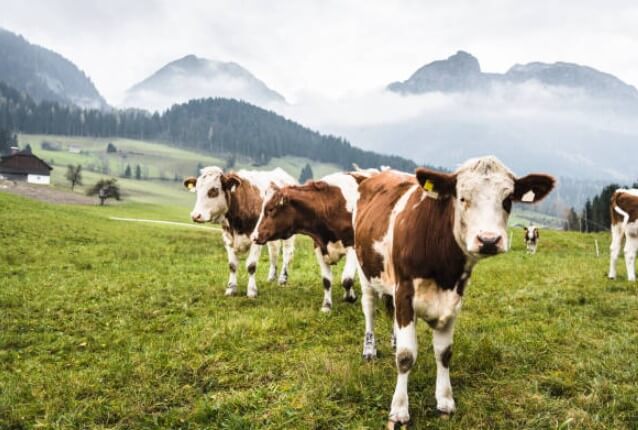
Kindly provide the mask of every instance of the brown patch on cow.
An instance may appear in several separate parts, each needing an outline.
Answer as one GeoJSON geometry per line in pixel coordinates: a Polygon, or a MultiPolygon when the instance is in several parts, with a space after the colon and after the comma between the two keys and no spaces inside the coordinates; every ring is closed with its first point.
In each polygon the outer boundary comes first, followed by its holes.
{"type": "Polygon", "coordinates": [[[398,369],[400,373],[405,373],[409,371],[414,364],[414,356],[411,351],[405,350],[401,350],[403,351],[398,352],[396,356],[396,362],[398,369]]]}
{"type": "Polygon", "coordinates": [[[331,281],[326,278],[323,278],[323,286],[325,290],[330,290],[331,288],[331,281]]]}
{"type": "Polygon", "coordinates": [[[452,345],[448,345],[441,355],[441,361],[442,365],[446,368],[449,368],[449,366],[452,356],[453,352],[452,351],[452,345]]]}
{"type": "Polygon", "coordinates": [[[612,224],[613,225],[624,222],[624,217],[616,212],[615,207],[617,207],[629,214],[629,218],[628,222],[635,222],[638,218],[638,196],[625,192],[617,190],[612,195],[610,202],[610,216],[612,224]]]}
{"type": "Polygon", "coordinates": [[[384,270],[384,264],[383,257],[374,250],[374,243],[381,240],[387,232],[391,212],[398,200],[408,189],[417,184],[416,179],[410,176],[388,171],[373,176],[362,182],[359,188],[360,196],[358,203],[355,225],[355,249],[363,271],[368,279],[379,277],[384,270]]]}
{"type": "Polygon", "coordinates": [[[235,264],[231,262],[229,264],[229,268],[230,272],[236,272],[237,269],[235,264]]]}
{"type": "Polygon", "coordinates": [[[255,273],[256,269],[256,263],[250,263],[247,267],[247,272],[251,275],[253,275],[255,273]]]}
{"type": "Polygon", "coordinates": [[[262,199],[258,188],[247,180],[241,178],[233,173],[223,175],[222,183],[224,192],[228,203],[228,211],[225,215],[231,230],[234,234],[249,235],[254,229],[261,213],[262,199]]]}
{"type": "Polygon", "coordinates": [[[427,181],[431,182],[432,186],[432,191],[436,193],[443,198],[445,198],[456,194],[456,174],[452,173],[446,173],[433,170],[423,167],[421,167],[416,170],[416,176],[419,183],[423,188],[427,181]]]}
{"type": "MultiPolygon", "coordinates": [[[[394,233],[394,242],[402,245],[393,247],[392,258],[394,262],[401,262],[395,265],[397,280],[411,280],[417,278],[432,279],[438,287],[446,290],[455,288],[465,269],[467,259],[464,253],[455,240],[453,235],[454,205],[452,198],[423,198],[424,191],[418,190],[409,197],[406,208],[410,208],[397,215],[394,233]]],[[[412,286],[412,282],[406,282],[399,285],[412,286]]]]}
{"type": "Polygon", "coordinates": [[[414,287],[412,282],[401,282],[395,292],[395,319],[399,327],[400,328],[404,327],[414,321],[414,315],[415,315],[413,302],[414,296],[414,287]]]}
{"type": "Polygon", "coordinates": [[[344,246],[352,246],[354,242],[354,233],[352,225],[352,214],[346,208],[346,201],[339,187],[328,184],[322,181],[309,181],[304,185],[286,186],[275,192],[264,208],[264,216],[260,224],[258,234],[260,241],[268,241],[276,239],[284,239],[298,233],[310,236],[324,255],[328,253],[327,247],[329,242],[335,243],[341,241],[344,246]]]}

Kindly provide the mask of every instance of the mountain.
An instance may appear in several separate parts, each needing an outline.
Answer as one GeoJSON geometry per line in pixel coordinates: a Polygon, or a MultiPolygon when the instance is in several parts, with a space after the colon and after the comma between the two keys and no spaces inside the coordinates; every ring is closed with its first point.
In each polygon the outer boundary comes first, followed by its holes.
{"type": "Polygon", "coordinates": [[[628,102],[638,102],[638,90],[634,87],[625,83],[613,75],[599,71],[591,67],[565,62],[548,63],[536,62],[521,65],[517,64],[512,67],[504,74],[482,72],[478,60],[468,52],[459,51],[445,60],[434,61],[420,68],[405,81],[392,83],[387,86],[387,90],[405,95],[433,92],[441,92],[445,93],[489,90],[495,84],[501,83],[518,84],[533,81],[549,87],[561,87],[582,90],[588,95],[593,97],[628,102]]]}
{"type": "Polygon", "coordinates": [[[241,66],[232,62],[222,62],[197,57],[193,55],[188,55],[166,65],[146,79],[132,87],[127,91],[123,106],[152,110],[164,110],[176,103],[181,103],[193,99],[199,99],[209,97],[217,97],[232,98],[263,106],[276,102],[286,102],[282,95],[271,89],[267,85],[241,66]]]}
{"type": "Polygon", "coordinates": [[[21,36],[0,28],[0,80],[38,101],[48,100],[68,105],[75,105],[83,108],[104,109],[109,107],[86,74],[70,61],[59,54],[39,46],[31,44],[21,36]]]}
{"type": "Polygon", "coordinates": [[[364,168],[387,165],[400,170],[413,171],[416,165],[408,159],[363,150],[338,137],[318,133],[272,112],[244,102],[230,99],[213,98],[192,100],[187,103],[175,105],[161,114],[132,109],[107,111],[76,109],[50,102],[38,103],[0,81],[0,128],[31,134],[104,137],[119,137],[158,141],[176,147],[192,149],[207,154],[214,154],[231,157],[237,155],[252,159],[256,165],[264,165],[273,158],[287,156],[296,156],[338,165],[345,169],[351,169],[353,162],[364,168]]]}

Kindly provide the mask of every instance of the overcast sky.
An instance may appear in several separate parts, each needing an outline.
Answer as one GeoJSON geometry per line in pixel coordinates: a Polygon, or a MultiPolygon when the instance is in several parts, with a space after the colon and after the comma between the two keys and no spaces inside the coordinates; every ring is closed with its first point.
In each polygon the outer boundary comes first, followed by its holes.
{"type": "Polygon", "coordinates": [[[416,69],[427,62],[447,57],[461,48],[478,57],[484,71],[504,72],[513,64],[534,61],[565,61],[585,64],[616,75],[628,83],[638,87],[638,1],[607,1],[533,1],[470,0],[466,1],[363,1],[297,0],[293,1],[141,0],[78,1],[74,0],[0,0],[0,26],[22,35],[32,42],[57,51],[72,61],[88,74],[109,103],[118,105],[126,89],[170,61],[191,53],[203,57],[240,63],[293,103],[309,96],[336,97],[380,87],[392,81],[405,79],[416,69]]]}

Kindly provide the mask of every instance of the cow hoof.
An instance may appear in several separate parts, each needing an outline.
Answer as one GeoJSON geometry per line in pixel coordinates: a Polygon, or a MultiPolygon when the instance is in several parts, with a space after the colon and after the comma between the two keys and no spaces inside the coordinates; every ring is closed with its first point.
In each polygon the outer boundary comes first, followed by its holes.
{"type": "Polygon", "coordinates": [[[364,352],[362,355],[364,361],[372,361],[376,359],[377,358],[377,354],[375,350],[374,352],[364,352]]]}
{"type": "Polygon", "coordinates": [[[437,411],[441,418],[445,419],[455,412],[456,408],[454,398],[443,398],[437,401],[437,411]]]}
{"type": "Polygon", "coordinates": [[[409,427],[409,422],[402,423],[402,422],[397,421],[389,420],[386,427],[389,430],[393,430],[408,429],[409,427]]]}
{"type": "Polygon", "coordinates": [[[270,276],[270,274],[267,278],[267,282],[274,282],[276,277],[275,276],[275,275],[270,276]]]}
{"type": "Polygon", "coordinates": [[[278,280],[278,284],[282,286],[285,286],[287,283],[287,276],[284,277],[280,276],[278,280]]]}
{"type": "Polygon", "coordinates": [[[357,297],[355,294],[351,294],[347,293],[345,294],[344,295],[343,300],[348,303],[355,303],[357,299],[357,297]]]}
{"type": "Polygon", "coordinates": [[[330,313],[331,311],[331,305],[329,304],[324,304],[321,308],[321,312],[324,313],[330,313]]]}
{"type": "Polygon", "coordinates": [[[237,290],[236,286],[230,286],[226,289],[225,294],[225,296],[232,296],[236,295],[237,291],[237,290]]]}
{"type": "Polygon", "coordinates": [[[257,290],[248,290],[247,293],[247,297],[252,298],[256,298],[257,296],[257,290]]]}

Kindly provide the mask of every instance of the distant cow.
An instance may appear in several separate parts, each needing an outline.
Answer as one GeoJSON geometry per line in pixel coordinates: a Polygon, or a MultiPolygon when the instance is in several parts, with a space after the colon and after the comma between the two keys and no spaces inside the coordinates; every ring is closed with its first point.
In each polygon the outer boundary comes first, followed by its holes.
{"type": "Polygon", "coordinates": [[[524,236],[527,252],[531,254],[535,254],[537,249],[538,242],[539,236],[540,238],[538,227],[532,225],[524,228],[525,232],[525,238],[524,236]]]}
{"type": "MultiPolygon", "coordinates": [[[[294,179],[280,168],[269,171],[249,171],[241,170],[235,173],[224,173],[221,168],[213,166],[202,169],[198,178],[191,177],[184,180],[184,186],[197,193],[197,200],[191,215],[192,220],[199,223],[210,222],[219,222],[223,230],[223,239],[228,256],[230,273],[226,295],[233,295],[237,293],[237,272],[238,262],[236,252],[250,251],[245,264],[249,275],[247,296],[254,297],[258,294],[255,276],[256,266],[260,255],[262,246],[251,242],[250,237],[260,215],[264,197],[268,189],[273,186],[283,186],[297,183],[294,179]]],[[[286,284],[288,275],[288,266],[294,252],[294,237],[289,237],[283,244],[283,261],[279,279],[279,284],[286,284]]],[[[273,281],[276,276],[278,254],[282,244],[278,241],[268,243],[270,265],[268,280],[273,281]]]]}
{"type": "Polygon", "coordinates": [[[362,171],[353,173],[334,173],[316,181],[310,181],[303,185],[287,186],[276,190],[271,196],[267,197],[263,210],[252,237],[255,242],[262,244],[269,240],[284,239],[298,233],[310,236],[314,240],[316,258],[321,270],[324,288],[324,297],[321,310],[328,313],[332,307],[332,272],[330,266],[336,264],[345,254],[346,260],[341,282],[345,290],[344,301],[353,302],[357,299],[352,286],[357,267],[356,256],[353,247],[354,234],[352,226],[352,214],[358,198],[358,182],[376,171],[362,171]]]}
{"type": "Polygon", "coordinates": [[[638,189],[618,189],[613,193],[610,203],[610,211],[612,240],[610,248],[611,253],[609,273],[608,275],[610,279],[616,279],[616,264],[620,251],[622,245],[623,237],[625,238],[624,255],[627,273],[627,279],[630,281],[636,281],[635,268],[635,260],[638,247],[638,189]]]}
{"type": "Polygon", "coordinates": [[[359,189],[360,195],[354,219],[355,247],[360,265],[362,289],[362,305],[365,317],[364,358],[370,359],[376,356],[376,346],[373,332],[375,295],[384,294],[394,303],[394,328],[396,339],[396,362],[398,377],[389,415],[391,426],[409,422],[408,395],[408,376],[417,358],[416,317],[423,318],[433,330],[433,345],[437,367],[436,390],[437,409],[446,415],[455,410],[448,370],[452,352],[454,321],[461,307],[463,293],[475,264],[482,258],[504,252],[508,249],[506,226],[513,202],[535,202],[546,196],[554,186],[554,178],[543,174],[534,174],[518,178],[493,156],[469,160],[453,173],[443,173],[424,168],[416,169],[416,178],[394,172],[383,172],[361,182],[359,189]]]}

